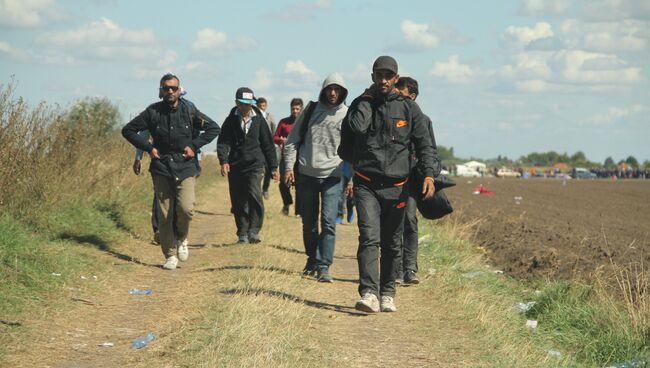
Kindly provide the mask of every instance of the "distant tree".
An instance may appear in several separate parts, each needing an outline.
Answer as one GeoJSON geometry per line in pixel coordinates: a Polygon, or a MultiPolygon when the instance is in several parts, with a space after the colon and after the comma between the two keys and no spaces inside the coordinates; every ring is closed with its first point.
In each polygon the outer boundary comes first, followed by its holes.
{"type": "Polygon", "coordinates": [[[438,144],[437,148],[438,156],[441,161],[448,161],[453,160],[455,159],[453,151],[453,147],[448,148],[444,146],[438,144]]]}
{"type": "Polygon", "coordinates": [[[69,126],[80,132],[82,132],[86,135],[91,136],[103,137],[116,130],[121,119],[118,108],[114,105],[106,98],[95,98],[82,99],[72,106],[66,117],[69,126]]]}
{"type": "Polygon", "coordinates": [[[581,161],[583,162],[587,160],[585,154],[581,151],[579,151],[570,157],[571,161],[581,161]]]}
{"type": "Polygon", "coordinates": [[[650,169],[650,160],[645,160],[643,163],[643,167],[647,169],[650,169]]]}
{"type": "Polygon", "coordinates": [[[610,156],[606,158],[603,164],[604,167],[607,168],[612,168],[616,166],[616,165],[612,157],[610,156]]]}
{"type": "Polygon", "coordinates": [[[639,166],[639,164],[636,158],[632,156],[628,156],[625,162],[627,164],[633,168],[638,168],[639,166]]]}

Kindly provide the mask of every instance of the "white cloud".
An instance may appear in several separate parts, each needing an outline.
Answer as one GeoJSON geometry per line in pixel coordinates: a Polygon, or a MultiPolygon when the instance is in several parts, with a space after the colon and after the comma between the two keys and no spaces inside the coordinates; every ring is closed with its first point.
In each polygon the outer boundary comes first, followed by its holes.
{"type": "Polygon", "coordinates": [[[650,41],[650,23],[646,21],[627,19],[615,21],[597,22],[587,22],[577,19],[568,19],[563,22],[560,29],[564,36],[575,47],[597,51],[624,51],[637,52],[646,50],[650,41]]]}
{"type": "Polygon", "coordinates": [[[288,60],[285,67],[285,72],[289,74],[297,74],[305,76],[311,75],[315,74],[312,70],[307,67],[302,60],[288,60]]]}
{"type": "Polygon", "coordinates": [[[254,79],[249,83],[254,91],[267,91],[271,89],[275,83],[275,79],[273,73],[265,68],[261,68],[256,71],[254,79]]]}
{"type": "Polygon", "coordinates": [[[587,119],[583,124],[600,125],[605,125],[610,124],[632,115],[638,114],[647,110],[648,109],[641,105],[633,105],[626,107],[609,107],[606,113],[601,114],[597,114],[587,119]]]}
{"type": "Polygon", "coordinates": [[[0,41],[0,53],[1,53],[5,54],[14,59],[20,59],[24,60],[29,56],[23,51],[15,48],[10,44],[8,42],[0,41]]]}
{"type": "Polygon", "coordinates": [[[301,60],[288,60],[285,65],[285,75],[288,77],[284,79],[284,85],[291,88],[311,88],[318,84],[318,75],[312,70],[301,60]]]}
{"type": "Polygon", "coordinates": [[[566,12],[569,6],[569,0],[523,0],[520,5],[519,13],[523,15],[531,16],[552,15],[558,15],[562,14],[566,12]]]}
{"type": "Polygon", "coordinates": [[[616,84],[638,82],[641,78],[641,69],[636,67],[629,67],[615,55],[610,54],[594,53],[578,50],[572,50],[570,51],[561,51],[554,56],[555,61],[563,68],[562,75],[568,82],[595,83],[614,83],[616,84]],[[590,63],[597,66],[596,68],[589,68],[590,63]]]}
{"type": "Polygon", "coordinates": [[[650,3],[646,0],[590,0],[586,5],[583,17],[588,20],[602,21],[605,20],[617,21],[628,18],[633,19],[650,19],[650,3]]]}
{"type": "Polygon", "coordinates": [[[434,77],[447,79],[449,82],[456,83],[467,83],[473,81],[478,76],[484,74],[478,69],[473,69],[468,65],[460,63],[458,55],[451,55],[447,62],[436,62],[433,68],[429,71],[429,75],[434,77]]]}
{"type": "Polygon", "coordinates": [[[226,44],[227,40],[227,34],[210,28],[205,28],[198,31],[196,39],[192,44],[192,49],[196,51],[214,50],[222,47],[226,44]]]}
{"type": "Polygon", "coordinates": [[[41,45],[45,54],[58,55],[69,55],[76,59],[95,59],[114,60],[121,59],[142,60],[160,56],[164,52],[158,45],[153,31],[149,29],[141,30],[133,30],[125,29],[109,19],[103,17],[98,20],[84,25],[75,30],[58,32],[47,32],[37,38],[37,43],[41,45]]]}
{"type": "Polygon", "coordinates": [[[221,55],[233,51],[248,51],[256,49],[258,45],[256,40],[247,36],[241,36],[234,42],[230,42],[228,35],[224,32],[209,28],[205,28],[198,31],[196,37],[191,46],[192,50],[199,52],[206,52],[212,54],[221,55]]]}
{"type": "Polygon", "coordinates": [[[533,41],[550,37],[554,35],[550,24],[545,22],[538,22],[533,28],[527,27],[521,27],[509,26],[504,33],[504,38],[508,41],[523,46],[527,45],[533,41]]]}
{"type": "Polygon", "coordinates": [[[54,0],[0,0],[0,26],[15,27],[36,27],[43,26],[51,20],[59,20],[64,18],[64,12],[61,6],[54,0]]]}
{"type": "Polygon", "coordinates": [[[548,65],[549,53],[543,52],[523,52],[513,56],[512,59],[513,63],[505,65],[502,67],[500,72],[503,77],[516,79],[529,79],[550,78],[552,75],[552,70],[548,65]]]}
{"type": "Polygon", "coordinates": [[[405,20],[400,24],[401,31],[407,44],[416,48],[427,49],[432,49],[437,47],[440,45],[441,41],[440,37],[433,33],[431,25],[416,23],[410,20],[405,20]]]}

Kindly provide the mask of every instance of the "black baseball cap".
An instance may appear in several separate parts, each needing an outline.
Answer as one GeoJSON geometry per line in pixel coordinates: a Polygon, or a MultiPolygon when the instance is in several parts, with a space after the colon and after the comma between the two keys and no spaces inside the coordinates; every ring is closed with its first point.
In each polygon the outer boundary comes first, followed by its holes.
{"type": "Polygon", "coordinates": [[[398,66],[396,61],[393,57],[389,56],[379,56],[375,61],[373,65],[373,72],[376,70],[387,70],[392,72],[396,74],[398,73],[398,66]]]}
{"type": "Polygon", "coordinates": [[[250,88],[246,87],[241,87],[237,89],[236,94],[236,101],[237,101],[244,104],[255,104],[256,100],[253,92],[250,88]]]}

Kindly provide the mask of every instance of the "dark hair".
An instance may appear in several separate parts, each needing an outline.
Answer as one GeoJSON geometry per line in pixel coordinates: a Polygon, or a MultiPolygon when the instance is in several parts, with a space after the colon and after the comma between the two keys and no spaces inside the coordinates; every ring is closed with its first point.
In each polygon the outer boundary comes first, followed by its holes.
{"type": "Polygon", "coordinates": [[[171,73],[166,73],[168,74],[163,75],[160,80],[160,86],[162,86],[163,82],[164,82],[168,80],[175,79],[179,81],[180,84],[180,79],[175,75],[171,73]]]}
{"type": "Polygon", "coordinates": [[[290,103],[290,107],[298,105],[302,107],[303,105],[303,100],[300,98],[293,98],[290,103]]]}
{"type": "Polygon", "coordinates": [[[395,87],[399,89],[401,89],[405,87],[408,88],[409,93],[413,93],[417,96],[419,93],[418,82],[414,79],[410,77],[400,77],[398,81],[396,82],[395,87]]]}
{"type": "Polygon", "coordinates": [[[258,97],[257,100],[256,105],[258,105],[258,106],[263,103],[268,103],[266,98],[262,97],[258,97]]]}

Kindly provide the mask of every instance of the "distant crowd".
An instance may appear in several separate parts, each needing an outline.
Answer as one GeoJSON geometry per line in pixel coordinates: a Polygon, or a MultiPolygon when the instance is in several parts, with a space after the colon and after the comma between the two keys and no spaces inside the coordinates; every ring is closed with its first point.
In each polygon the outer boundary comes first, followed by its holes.
{"type": "Polygon", "coordinates": [[[599,178],[606,178],[629,179],[650,179],[650,168],[643,168],[645,169],[635,168],[624,169],[616,168],[606,168],[602,167],[600,168],[596,168],[589,170],[593,173],[599,178]]]}

